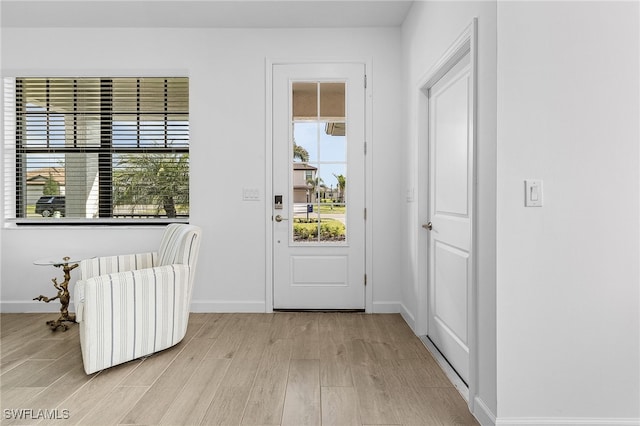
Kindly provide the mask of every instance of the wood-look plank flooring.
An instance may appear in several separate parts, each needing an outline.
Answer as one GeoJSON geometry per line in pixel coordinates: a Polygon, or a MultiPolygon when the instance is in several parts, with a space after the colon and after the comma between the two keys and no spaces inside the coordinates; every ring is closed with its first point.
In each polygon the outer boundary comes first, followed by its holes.
{"type": "Polygon", "coordinates": [[[0,401],[2,424],[119,425],[340,425],[477,425],[464,401],[428,352],[398,314],[317,313],[227,314],[191,314],[187,335],[180,344],[145,359],[137,360],[90,375],[83,371],[77,324],[65,332],[51,332],[44,322],[56,314],[1,314],[0,401]]]}

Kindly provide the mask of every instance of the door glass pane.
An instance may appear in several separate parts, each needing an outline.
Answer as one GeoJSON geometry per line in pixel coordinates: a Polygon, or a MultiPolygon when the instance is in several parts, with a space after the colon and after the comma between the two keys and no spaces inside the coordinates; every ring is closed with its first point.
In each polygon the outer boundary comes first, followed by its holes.
{"type": "Polygon", "coordinates": [[[293,82],[292,87],[293,116],[292,121],[292,186],[291,190],[292,234],[292,241],[299,243],[341,243],[347,240],[346,223],[346,184],[347,148],[345,102],[345,82],[293,82]]]}
{"type": "Polygon", "coordinates": [[[321,154],[321,162],[331,162],[346,163],[346,123],[342,122],[325,122],[320,124],[322,128],[319,137],[319,150],[321,154]]]}
{"type": "Polygon", "coordinates": [[[301,122],[293,122],[293,161],[308,163],[311,162],[317,163],[318,159],[318,144],[317,142],[320,129],[320,124],[316,122],[301,121],[301,122]]]}
{"type": "Polygon", "coordinates": [[[346,164],[344,163],[324,163],[320,165],[319,175],[322,181],[319,191],[319,200],[318,207],[319,217],[321,225],[320,230],[320,241],[334,242],[346,240],[346,205],[345,201],[346,179],[346,164]]]}

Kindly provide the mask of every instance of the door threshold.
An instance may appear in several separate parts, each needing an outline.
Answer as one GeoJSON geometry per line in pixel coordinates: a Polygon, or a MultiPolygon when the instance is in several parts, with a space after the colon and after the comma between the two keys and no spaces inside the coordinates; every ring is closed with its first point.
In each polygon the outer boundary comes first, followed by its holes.
{"type": "Polygon", "coordinates": [[[427,335],[418,336],[426,348],[434,358],[452,384],[458,391],[468,404],[469,398],[469,390],[467,385],[464,381],[432,342],[427,335]]]}

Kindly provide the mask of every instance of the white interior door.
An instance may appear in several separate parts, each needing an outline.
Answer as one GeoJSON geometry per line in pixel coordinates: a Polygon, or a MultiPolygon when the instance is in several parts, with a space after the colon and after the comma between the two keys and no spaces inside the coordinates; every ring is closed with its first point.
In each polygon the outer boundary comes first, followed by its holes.
{"type": "Polygon", "coordinates": [[[272,205],[273,257],[273,292],[274,309],[364,309],[365,297],[364,277],[365,271],[365,163],[364,159],[365,127],[365,111],[364,64],[273,64],[273,124],[273,195],[272,205]]]}
{"type": "Polygon", "coordinates": [[[468,383],[469,371],[469,305],[472,286],[472,237],[473,173],[472,96],[470,55],[468,53],[429,89],[429,217],[430,225],[429,240],[428,283],[429,307],[428,336],[464,381],[468,383]]]}

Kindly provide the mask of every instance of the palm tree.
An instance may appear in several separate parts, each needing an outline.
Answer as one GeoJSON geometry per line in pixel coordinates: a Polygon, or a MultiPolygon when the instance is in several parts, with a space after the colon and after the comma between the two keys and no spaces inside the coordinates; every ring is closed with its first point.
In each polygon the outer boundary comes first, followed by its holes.
{"type": "Polygon", "coordinates": [[[326,199],[326,192],[328,188],[327,187],[324,183],[322,183],[319,185],[320,189],[319,193],[321,194],[320,198],[322,199],[326,199]]]}
{"type": "Polygon", "coordinates": [[[130,205],[133,211],[137,205],[155,205],[158,210],[164,210],[168,217],[173,218],[177,216],[177,205],[189,205],[189,154],[162,154],[146,153],[141,155],[127,155],[120,160],[118,168],[114,173],[114,205],[130,205]]]}
{"type": "Polygon", "coordinates": [[[343,174],[337,175],[334,172],[333,176],[338,180],[339,199],[341,203],[344,203],[345,197],[346,182],[346,178],[343,174]]]}
{"type": "Polygon", "coordinates": [[[307,150],[303,147],[299,145],[298,146],[294,140],[293,145],[293,158],[294,162],[297,159],[302,162],[306,162],[305,163],[309,161],[309,154],[307,150]]]}
{"type": "Polygon", "coordinates": [[[321,187],[324,186],[323,181],[323,179],[319,177],[314,178],[316,179],[311,178],[307,179],[307,186],[308,186],[310,190],[312,190],[316,197],[316,201],[319,197],[317,190],[321,187]]]}

